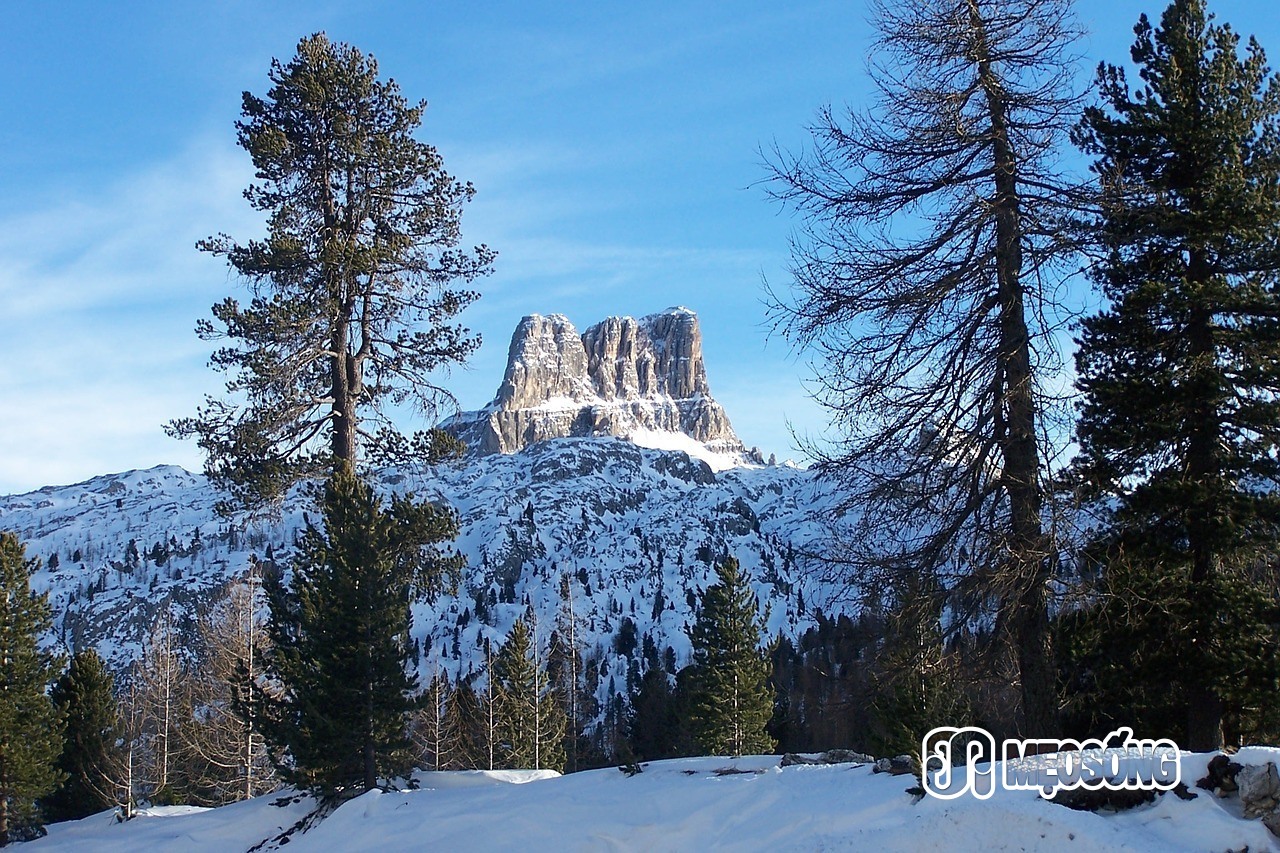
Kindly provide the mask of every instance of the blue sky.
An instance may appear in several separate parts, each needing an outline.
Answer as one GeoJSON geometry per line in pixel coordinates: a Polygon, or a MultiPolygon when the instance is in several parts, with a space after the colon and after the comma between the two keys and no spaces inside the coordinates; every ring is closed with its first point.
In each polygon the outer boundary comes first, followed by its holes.
{"type": "MultiPolygon", "coordinates": [[[[525,313],[566,313],[581,329],[610,314],[642,315],[681,303],[700,313],[710,383],[744,441],[780,456],[795,456],[788,427],[820,432],[824,414],[805,396],[806,358],[767,333],[761,281],[785,286],[790,219],[762,191],[761,148],[798,146],[819,105],[861,104],[866,95],[867,8],[860,2],[729,3],[487,2],[27,3],[7,10],[0,61],[0,151],[0,309],[6,319],[0,345],[0,494],[167,462],[199,469],[198,449],[163,436],[162,423],[192,412],[204,393],[218,393],[223,379],[204,366],[210,349],[191,330],[212,304],[238,287],[219,260],[195,252],[194,241],[220,231],[243,237],[260,230],[260,219],[239,197],[252,172],[232,130],[243,89],[264,93],[270,57],[289,58],[300,36],[319,30],[371,52],[410,98],[429,100],[421,137],[440,150],[451,173],[475,183],[479,195],[464,215],[464,240],[498,249],[497,273],[480,285],[484,297],[463,316],[486,340],[476,359],[448,382],[466,409],[487,403],[500,382],[511,330],[525,313]]],[[[1163,5],[1088,0],[1077,7],[1091,35],[1081,46],[1083,76],[1101,59],[1122,62],[1139,12],[1158,15],[1163,5]]],[[[1256,34],[1280,63],[1280,23],[1269,1],[1210,3],[1210,8],[1240,32],[1256,34]]]]}

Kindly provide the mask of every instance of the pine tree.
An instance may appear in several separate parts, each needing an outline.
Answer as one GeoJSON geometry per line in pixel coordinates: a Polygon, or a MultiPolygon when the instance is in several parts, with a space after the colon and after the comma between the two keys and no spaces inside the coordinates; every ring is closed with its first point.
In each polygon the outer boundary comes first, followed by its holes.
{"type": "Polygon", "coordinates": [[[265,586],[269,605],[272,648],[267,666],[285,688],[281,698],[266,703],[269,716],[265,728],[277,746],[287,749],[289,759],[278,768],[286,780],[329,796],[376,788],[379,780],[400,776],[412,769],[412,756],[405,730],[417,679],[407,671],[412,659],[409,605],[415,588],[431,590],[460,571],[462,558],[425,547],[450,540],[457,535],[457,518],[448,510],[407,497],[393,497],[389,507],[351,469],[340,469],[325,485],[321,503],[323,530],[309,521],[298,541],[290,588],[270,576],[265,586]]]}
{"type": "Polygon", "coordinates": [[[0,846],[29,837],[40,828],[40,816],[35,804],[38,799],[53,792],[63,779],[55,764],[62,750],[63,723],[46,690],[55,676],[58,662],[52,654],[39,648],[37,639],[53,625],[47,596],[32,593],[28,579],[38,564],[25,558],[25,549],[14,533],[0,531],[0,846]]]}
{"type": "Polygon", "coordinates": [[[574,601],[572,575],[563,572],[559,581],[560,602],[555,627],[550,638],[547,669],[549,682],[556,695],[560,698],[565,716],[565,766],[568,773],[579,769],[580,740],[585,726],[585,716],[590,700],[583,688],[583,664],[580,646],[581,631],[574,601]]]}
{"type": "Polygon", "coordinates": [[[485,715],[481,700],[468,680],[458,678],[448,697],[445,727],[457,735],[452,758],[442,769],[481,769],[488,766],[484,736],[483,719],[485,715]]]}
{"type": "Polygon", "coordinates": [[[1066,710],[1081,735],[1098,736],[1125,724],[1149,737],[1182,741],[1187,733],[1188,711],[1187,698],[1207,673],[1187,665],[1186,657],[1202,624],[1201,609],[1216,615],[1208,658],[1213,666],[1208,674],[1217,685],[1224,708],[1222,731],[1224,743],[1234,746],[1273,741],[1280,733],[1280,711],[1275,702],[1275,689],[1280,680],[1280,617],[1271,590],[1235,572],[1218,575],[1207,599],[1202,585],[1196,589],[1183,561],[1165,563],[1143,555],[1130,555],[1114,542],[1102,542],[1101,554],[1089,556],[1102,562],[1099,577],[1087,588],[1095,602],[1091,606],[1066,612],[1058,619],[1067,692],[1072,699],[1066,710]]]}
{"type": "Polygon", "coordinates": [[[873,653],[868,655],[874,666],[870,680],[868,745],[880,755],[918,754],[924,734],[937,726],[967,726],[972,717],[960,674],[959,655],[947,649],[944,630],[946,594],[938,585],[918,576],[906,576],[895,588],[884,591],[884,611],[873,653]]]}
{"type": "Polygon", "coordinates": [[[522,618],[515,622],[494,659],[489,675],[495,687],[497,710],[498,762],[503,768],[524,769],[551,769],[562,771],[564,767],[564,713],[553,691],[549,689],[545,669],[541,666],[536,641],[527,622],[522,618]]]}
{"type": "Polygon", "coordinates": [[[1207,17],[1203,0],[1175,0],[1156,27],[1142,16],[1131,53],[1143,82],[1132,92],[1123,69],[1105,65],[1098,72],[1103,105],[1087,110],[1077,136],[1101,182],[1101,212],[1092,230],[1103,255],[1094,272],[1110,307],[1084,322],[1077,363],[1084,400],[1078,429],[1082,474],[1094,493],[1111,503],[1111,554],[1185,572],[1187,581],[1168,585],[1166,594],[1190,596],[1184,604],[1167,603],[1192,621],[1177,630],[1183,644],[1169,659],[1186,689],[1188,748],[1208,751],[1221,745],[1225,690],[1234,672],[1219,653],[1217,606],[1271,552],[1280,534],[1280,315],[1280,193],[1280,90],[1256,41],[1240,56],[1238,35],[1207,17]]]}
{"type": "Polygon", "coordinates": [[[735,558],[728,557],[716,566],[718,581],[701,594],[697,618],[689,633],[692,644],[695,686],[692,714],[694,734],[699,746],[709,754],[741,755],[770,752],[776,745],[765,729],[773,713],[774,695],[769,683],[769,665],[760,648],[763,627],[759,616],[757,600],[735,558]]]}
{"type": "Polygon", "coordinates": [[[244,192],[253,208],[268,214],[267,237],[240,244],[225,234],[200,242],[199,249],[224,257],[253,293],[247,306],[227,297],[196,328],[201,337],[232,342],[213,353],[212,366],[233,373],[227,390],[245,403],[209,398],[194,417],[175,419],[167,428],[172,436],[196,438],[207,455],[206,474],[233,497],[223,508],[274,500],[301,478],[327,475],[336,462],[355,463],[360,449],[399,460],[411,455],[434,455],[456,443],[438,429],[406,438],[392,427],[385,410],[409,402],[429,412],[449,396],[433,378],[436,372],[466,359],[480,340],[452,321],[478,294],[453,286],[489,273],[493,255],[486,247],[458,250],[461,210],[475,190],[446,173],[438,151],[412,137],[421,124],[425,102],[410,106],[393,80],[380,80],[375,59],[319,33],[301,40],[292,61],[272,63],[266,97],[245,93],[237,142],[251,155],[258,181],[244,192]]]}
{"type": "Polygon", "coordinates": [[[678,701],[667,674],[663,668],[651,668],[645,672],[631,701],[632,711],[627,723],[627,741],[636,760],[655,760],[676,757],[686,753],[687,729],[682,720],[678,701]]]}
{"type": "Polygon", "coordinates": [[[536,699],[534,695],[536,677],[531,652],[532,643],[529,628],[523,619],[517,619],[493,658],[489,674],[495,698],[495,715],[497,722],[495,729],[495,766],[506,769],[534,768],[533,730],[536,699]]]}
{"type": "Polygon", "coordinates": [[[118,790],[116,775],[124,760],[118,741],[123,737],[119,725],[119,711],[114,695],[114,677],[96,651],[90,648],[76,653],[72,656],[68,670],[58,679],[51,692],[53,703],[65,721],[65,740],[56,767],[66,777],[61,787],[41,805],[49,820],[58,821],[79,819],[116,805],[118,790]]]}
{"type": "Polygon", "coordinates": [[[546,680],[549,690],[559,703],[560,712],[564,719],[563,751],[565,772],[574,772],[580,768],[583,735],[592,700],[583,687],[583,662],[579,648],[558,630],[553,630],[549,639],[546,661],[546,680]]]}

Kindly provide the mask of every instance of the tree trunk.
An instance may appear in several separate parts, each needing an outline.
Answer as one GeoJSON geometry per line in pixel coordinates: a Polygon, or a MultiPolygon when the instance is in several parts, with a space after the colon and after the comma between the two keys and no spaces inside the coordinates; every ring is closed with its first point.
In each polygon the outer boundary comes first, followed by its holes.
{"type": "MultiPolygon", "coordinates": [[[[321,273],[328,297],[337,315],[331,318],[330,341],[330,378],[332,402],[333,428],[330,448],[336,468],[354,465],[356,448],[355,394],[352,385],[352,368],[349,348],[352,311],[343,265],[323,261],[321,273]]],[[[331,181],[331,165],[326,161],[321,170],[320,185],[324,188],[320,206],[324,217],[324,250],[328,250],[342,239],[339,234],[348,230],[340,220],[339,204],[333,193],[331,181]]]]}
{"type": "Polygon", "coordinates": [[[986,98],[991,126],[995,192],[996,260],[997,294],[1000,316],[998,365],[1000,372],[1003,430],[997,432],[1003,455],[1003,484],[1010,502],[1011,620],[1012,641],[1016,645],[1022,696],[1022,734],[1027,737],[1051,737],[1057,732],[1056,679],[1049,640],[1046,593],[1049,562],[1042,529],[1036,423],[1029,338],[1021,280],[1022,258],[1018,160],[1010,140],[1007,123],[1007,93],[989,58],[984,22],[974,0],[968,0],[979,79],[986,98]]]}
{"type": "Polygon", "coordinates": [[[365,741],[363,758],[364,764],[364,789],[366,792],[374,790],[377,786],[377,773],[374,744],[372,736],[368,736],[365,741]]]}
{"type": "Polygon", "coordinates": [[[8,796],[8,782],[5,772],[5,759],[0,753],[0,848],[8,845],[9,837],[8,796]]]}
{"type": "Polygon", "coordinates": [[[334,354],[330,365],[333,423],[331,450],[336,468],[343,466],[354,467],[356,444],[355,402],[350,385],[349,355],[347,351],[349,332],[349,323],[341,317],[334,325],[331,342],[334,354]]]}
{"type": "Polygon", "coordinates": [[[1196,752],[1214,752],[1220,749],[1223,741],[1222,730],[1223,704],[1221,697],[1211,685],[1201,684],[1187,689],[1188,709],[1188,732],[1187,749],[1196,752]]]}
{"type": "MultiPolygon", "coordinates": [[[[1218,750],[1223,745],[1222,725],[1223,703],[1212,683],[1205,651],[1212,640],[1215,597],[1212,593],[1216,559],[1212,543],[1214,537],[1211,502],[1217,499],[1218,488],[1210,488],[1188,509],[1187,532],[1192,561],[1190,592],[1197,609],[1193,618],[1188,662],[1196,680],[1187,690],[1188,712],[1187,749],[1199,752],[1218,750]]],[[[1219,475],[1218,444],[1219,424],[1215,402],[1216,389],[1208,387],[1212,376],[1200,375],[1193,391],[1197,402],[1188,449],[1187,466],[1188,479],[1194,486],[1205,487],[1215,484],[1219,475]]],[[[1200,306],[1192,315],[1187,334],[1193,360],[1205,371],[1216,371],[1216,349],[1213,338],[1211,307],[1200,306]]],[[[1209,275],[1202,252],[1194,249],[1190,254],[1187,275],[1189,285],[1195,287],[1206,283],[1209,275]]]]}

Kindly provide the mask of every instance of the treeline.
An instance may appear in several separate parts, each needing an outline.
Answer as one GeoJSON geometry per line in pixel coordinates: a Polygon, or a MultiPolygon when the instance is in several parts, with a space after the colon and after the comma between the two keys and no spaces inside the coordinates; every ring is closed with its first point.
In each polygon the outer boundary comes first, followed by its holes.
{"type": "Polygon", "coordinates": [[[269,751],[255,722],[249,700],[255,684],[263,679],[267,649],[257,580],[253,574],[232,582],[194,625],[194,632],[181,632],[166,613],[159,618],[137,661],[117,676],[93,649],[76,650],[67,660],[38,645],[52,623],[47,600],[29,589],[29,575],[38,567],[12,533],[0,533],[0,597],[10,606],[0,629],[0,651],[7,688],[0,699],[0,842],[28,837],[44,822],[75,819],[116,807],[122,820],[132,817],[140,803],[218,805],[270,791],[279,784],[269,751]]]}
{"type": "MultiPolygon", "coordinates": [[[[197,622],[193,640],[162,613],[139,658],[118,681],[94,650],[76,651],[59,676],[63,661],[37,647],[50,622],[45,596],[31,593],[28,578],[37,567],[12,534],[4,533],[1,599],[24,605],[9,612],[2,637],[9,689],[0,696],[0,724],[5,734],[0,792],[5,840],[32,837],[43,822],[76,819],[114,807],[122,820],[132,818],[139,805],[190,804],[215,806],[269,792],[287,779],[340,796],[359,775],[364,752],[359,725],[325,726],[344,712],[331,705],[348,686],[325,678],[308,685],[284,680],[271,627],[262,622],[264,596],[280,595],[277,567],[253,563],[246,577],[236,580],[197,622]],[[306,717],[280,713],[302,702],[310,709],[306,717]]],[[[532,609],[515,621],[498,649],[486,646],[483,667],[453,679],[435,666],[424,689],[407,673],[402,692],[378,696],[356,687],[366,700],[399,708],[383,717],[388,736],[375,746],[378,778],[391,780],[392,766],[409,778],[414,770],[543,769],[565,772],[621,762],[638,770],[637,761],[688,754],[739,754],[771,751],[776,743],[765,729],[776,709],[756,599],[735,560],[727,558],[717,566],[718,581],[703,591],[690,635],[695,658],[676,674],[647,643],[643,650],[633,642],[626,653],[643,657],[643,673],[630,696],[618,693],[603,710],[587,686],[568,575],[563,578],[562,608],[544,644],[532,609]]],[[[339,534],[332,502],[326,530],[339,534]]]]}

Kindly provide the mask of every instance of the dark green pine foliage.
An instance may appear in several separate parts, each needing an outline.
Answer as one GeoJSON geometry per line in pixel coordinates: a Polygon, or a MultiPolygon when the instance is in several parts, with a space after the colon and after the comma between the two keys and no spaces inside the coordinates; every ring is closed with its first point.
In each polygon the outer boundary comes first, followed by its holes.
{"type": "Polygon", "coordinates": [[[575,608],[573,575],[564,572],[559,579],[560,603],[554,628],[549,639],[547,669],[548,679],[562,705],[566,716],[565,743],[565,772],[575,772],[581,767],[580,756],[583,751],[587,721],[594,715],[594,698],[586,684],[581,646],[580,618],[575,608]]]}
{"type": "Polygon", "coordinates": [[[26,559],[24,547],[13,533],[0,531],[0,846],[37,835],[42,820],[34,803],[55,790],[62,778],[55,765],[62,748],[62,721],[46,691],[60,664],[53,655],[38,648],[37,639],[52,626],[47,596],[33,594],[28,580],[37,563],[26,559]]]}
{"type": "Polygon", "coordinates": [[[578,769],[587,712],[592,700],[583,685],[583,663],[581,654],[576,645],[576,631],[562,632],[557,628],[549,636],[546,668],[548,686],[560,703],[565,720],[564,736],[565,772],[574,772],[578,769]]]}
{"type": "Polygon", "coordinates": [[[454,734],[453,753],[450,761],[443,765],[443,769],[455,769],[460,770],[481,769],[487,766],[487,751],[485,743],[484,710],[481,700],[467,679],[459,679],[447,699],[445,724],[448,730],[454,734]]]}
{"type": "Polygon", "coordinates": [[[689,733],[686,697],[674,689],[665,670],[659,666],[645,671],[631,702],[632,710],[627,722],[627,741],[636,760],[656,760],[695,754],[695,749],[689,733]]]}
{"type": "Polygon", "coordinates": [[[267,577],[272,648],[268,668],[284,685],[283,697],[265,702],[266,735],[278,746],[287,749],[288,757],[279,768],[286,780],[332,798],[377,787],[378,781],[406,774],[412,767],[412,754],[405,730],[417,679],[408,672],[411,656],[409,604],[415,588],[435,589],[442,581],[455,579],[462,566],[462,557],[444,554],[430,545],[452,540],[457,534],[457,518],[446,509],[396,496],[386,508],[368,485],[344,467],[326,483],[321,502],[323,530],[309,521],[298,542],[292,581],[287,590],[277,578],[267,577]]]}
{"type": "Polygon", "coordinates": [[[865,743],[878,755],[918,754],[924,735],[938,726],[965,726],[972,722],[973,713],[965,694],[965,668],[957,652],[948,650],[945,623],[949,593],[937,579],[922,575],[907,575],[884,591],[886,610],[877,615],[879,624],[874,650],[865,657],[871,666],[867,707],[869,732],[865,743]]]}
{"type": "Polygon", "coordinates": [[[564,710],[549,686],[545,670],[536,656],[536,645],[528,624],[524,619],[516,620],[493,661],[490,676],[494,681],[497,706],[496,761],[501,767],[515,769],[552,769],[563,772],[565,762],[564,735],[566,724],[564,710]]]}
{"type": "Polygon", "coordinates": [[[202,241],[198,248],[222,257],[248,286],[252,299],[245,305],[230,297],[213,307],[213,320],[201,320],[196,331],[205,339],[227,342],[212,355],[211,366],[230,374],[229,399],[208,398],[194,417],[177,419],[167,427],[173,436],[195,438],[207,454],[206,474],[233,497],[222,509],[274,500],[301,478],[326,476],[336,460],[353,462],[363,453],[401,461],[413,454],[437,454],[450,437],[437,430],[406,437],[396,431],[386,412],[406,402],[431,413],[448,394],[438,385],[438,372],[466,360],[480,340],[452,320],[479,295],[461,287],[490,272],[494,253],[485,247],[459,249],[461,209],[474,195],[473,186],[450,177],[437,150],[415,138],[426,103],[409,104],[393,79],[380,79],[374,58],[318,33],[301,40],[290,62],[272,61],[266,97],[245,93],[237,141],[251,156],[258,180],[244,191],[251,206],[267,215],[266,237],[241,243],[224,234],[202,241]]]}
{"type": "MultiPolygon", "coordinates": [[[[1131,53],[1142,82],[1132,91],[1122,69],[1104,64],[1098,73],[1103,105],[1087,110],[1076,139],[1091,156],[1101,185],[1101,210],[1092,233],[1103,254],[1094,271],[1110,307],[1084,322],[1077,360],[1083,401],[1078,431],[1085,482],[1112,507],[1107,563],[1120,558],[1181,575],[1155,587],[1166,600],[1159,605],[1182,620],[1168,632],[1146,634],[1152,644],[1180,644],[1144,658],[1170,668],[1148,676],[1181,686],[1187,713],[1186,747],[1206,751],[1220,746],[1226,685],[1234,671],[1220,641],[1223,601],[1256,599],[1239,588],[1280,535],[1280,299],[1276,298],[1280,263],[1280,92],[1255,41],[1241,55],[1238,35],[1206,14],[1203,0],[1179,0],[1167,8],[1157,28],[1142,16],[1131,53]]],[[[1256,612],[1229,616],[1260,625],[1270,617],[1256,612]]]]}
{"type": "Polygon", "coordinates": [[[765,754],[774,750],[775,743],[765,730],[774,710],[774,693],[769,684],[770,666],[760,647],[763,631],[757,600],[735,558],[727,557],[715,567],[719,581],[702,592],[697,619],[689,632],[693,648],[694,688],[691,714],[694,736],[699,747],[709,754],[724,755],[765,754]]]}
{"type": "Polygon", "coordinates": [[[1221,573],[1207,591],[1193,582],[1184,564],[1130,556],[1113,543],[1103,543],[1104,568],[1095,583],[1096,605],[1063,613],[1056,624],[1068,700],[1064,713],[1071,737],[1101,736],[1124,724],[1149,737],[1182,741],[1188,729],[1188,692],[1201,683],[1201,670],[1187,665],[1188,649],[1194,649],[1207,612],[1216,616],[1209,640],[1208,657],[1214,685],[1223,704],[1222,735],[1226,744],[1273,742],[1280,734],[1280,709],[1274,700],[1280,677],[1280,642],[1274,593],[1245,575],[1221,573]]]}
{"type": "Polygon", "coordinates": [[[41,805],[50,821],[79,819],[117,805],[118,800],[117,771],[125,765],[125,757],[119,742],[124,736],[120,728],[112,674],[96,651],[91,648],[74,653],[68,669],[58,680],[51,691],[53,703],[65,720],[65,741],[56,767],[65,777],[63,785],[41,805]]]}

